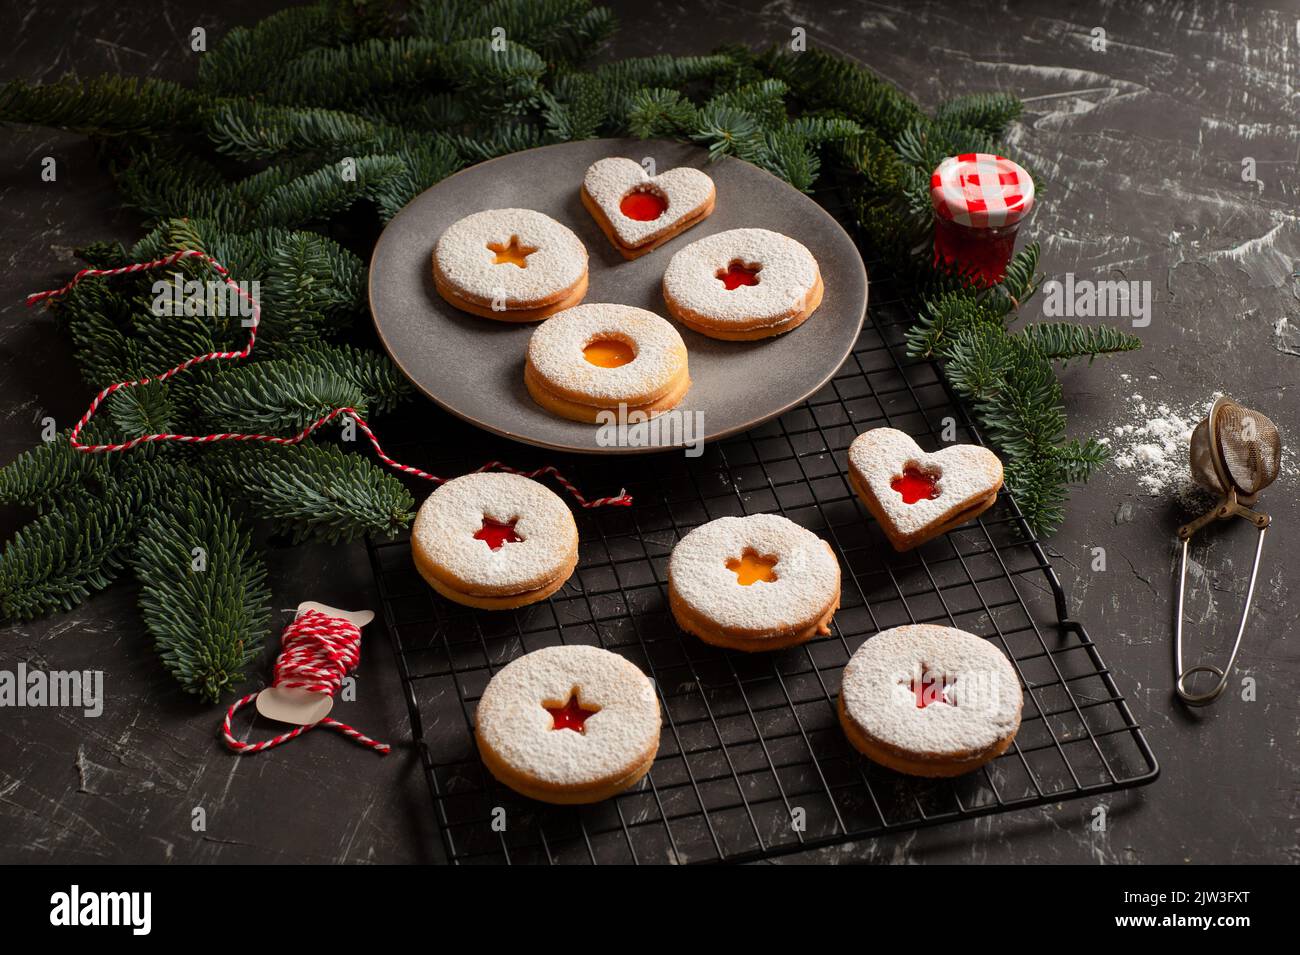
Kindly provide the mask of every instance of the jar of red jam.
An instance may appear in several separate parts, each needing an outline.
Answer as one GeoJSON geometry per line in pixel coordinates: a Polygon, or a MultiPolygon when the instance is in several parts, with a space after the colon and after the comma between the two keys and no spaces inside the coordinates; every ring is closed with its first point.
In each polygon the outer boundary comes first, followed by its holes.
{"type": "Polygon", "coordinates": [[[946,158],[934,171],[931,178],[931,196],[935,214],[934,265],[970,275],[975,283],[986,287],[1001,282],[1014,252],[1016,236],[1021,222],[1028,216],[1034,205],[1034,186],[1031,176],[1024,168],[1007,158],[985,153],[970,153],[946,158]]]}

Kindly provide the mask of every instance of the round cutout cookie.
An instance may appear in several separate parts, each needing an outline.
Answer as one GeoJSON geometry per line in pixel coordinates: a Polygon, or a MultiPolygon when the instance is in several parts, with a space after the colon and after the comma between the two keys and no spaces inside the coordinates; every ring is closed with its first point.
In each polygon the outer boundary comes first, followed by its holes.
{"type": "Polygon", "coordinates": [[[970,772],[1000,755],[1009,748],[1019,728],[1023,699],[1019,678],[1007,657],[992,642],[954,628],[932,625],[906,625],[872,635],[853,655],[843,671],[838,710],[842,727],[853,746],[874,761],[904,774],[946,778],[970,772]]]}
{"type": "Polygon", "coordinates": [[[652,417],[678,405],[690,387],[686,346],[677,330],[666,320],[646,310],[620,304],[585,304],[561,312],[536,329],[530,340],[525,367],[525,384],[536,403],[556,415],[578,421],[595,422],[601,411],[625,407],[628,413],[638,412],[652,417]]]}
{"type": "Polygon", "coordinates": [[[433,271],[436,289],[446,301],[465,312],[500,321],[535,321],[579,303],[587,288],[588,264],[586,248],[572,231],[552,218],[534,210],[509,208],[477,212],[456,221],[439,238],[433,253],[433,271]]]}
{"type": "Polygon", "coordinates": [[[517,658],[492,677],[482,695],[475,713],[475,738],[483,761],[496,780],[527,797],[551,803],[572,804],[599,802],[631,787],[649,772],[658,750],[661,724],[660,708],[653,684],[632,662],[601,648],[580,645],[547,647],[517,658]]]}
{"type": "Polygon", "coordinates": [[[578,534],[573,515],[560,497],[539,482],[518,475],[499,473],[472,473],[449,481],[430,494],[418,511],[411,533],[412,554],[417,569],[434,590],[457,603],[482,609],[510,609],[539,601],[559,590],[573,573],[578,557],[578,534]]]}
{"type": "Polygon", "coordinates": [[[840,566],[828,544],[810,531],[779,515],[760,514],[743,517],[723,517],[693,529],[674,546],[669,563],[669,606],[679,626],[708,643],[742,651],[779,650],[830,633],[829,624],[840,603],[840,566]]]}
{"type": "Polygon", "coordinates": [[[793,239],[766,229],[733,229],[700,239],[675,253],[661,282],[669,313],[690,328],[711,337],[729,340],[755,340],[789,332],[808,319],[820,304],[824,290],[817,262],[807,248],[793,239]]]}

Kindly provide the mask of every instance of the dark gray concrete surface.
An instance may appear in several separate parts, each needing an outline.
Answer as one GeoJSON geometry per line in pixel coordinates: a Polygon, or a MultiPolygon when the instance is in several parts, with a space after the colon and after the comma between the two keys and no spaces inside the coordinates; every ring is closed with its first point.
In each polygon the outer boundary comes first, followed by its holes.
{"type": "MultiPolygon", "coordinates": [[[[614,55],[704,52],[720,42],[777,43],[803,25],[810,43],[857,58],[928,105],[960,92],[998,88],[1022,95],[1028,107],[1012,141],[1051,182],[1032,225],[1049,275],[1150,280],[1156,297],[1143,351],[1065,371],[1072,433],[1102,435],[1133,419],[1138,401],[1184,406],[1223,390],[1273,417],[1290,439],[1298,408],[1300,219],[1298,213],[1300,5],[1159,1],[1148,3],[792,3],[617,3],[623,22],[614,55]],[[1259,184],[1241,181],[1246,158],[1254,159],[1259,184]],[[1106,31],[1106,51],[1092,48],[1095,28],[1106,31]]],[[[0,710],[0,861],[401,862],[430,859],[437,836],[417,760],[405,751],[381,761],[326,734],[305,737],[277,758],[234,759],[213,736],[220,714],[182,695],[157,664],[137,619],[132,585],[120,583],[73,612],[0,633],[0,668],[104,669],[109,702],[98,720],[60,709],[0,710]],[[196,806],[208,816],[206,833],[190,829],[196,806]]],[[[1290,571],[1300,536],[1295,469],[1290,463],[1263,502],[1275,518],[1237,681],[1215,708],[1190,714],[1170,697],[1175,506],[1138,488],[1132,472],[1111,466],[1073,496],[1067,521],[1049,544],[1075,614],[1086,624],[1164,767],[1153,786],[1107,798],[1108,830],[1091,830],[1093,804],[1073,802],[806,854],[799,861],[1199,863],[1297,861],[1297,648],[1287,644],[1300,612],[1290,571]],[[1240,677],[1255,679],[1256,700],[1241,699],[1240,677]],[[1106,548],[1106,571],[1091,570],[1096,547],[1106,548]]],[[[55,286],[76,266],[70,249],[89,240],[139,235],[134,213],[120,209],[87,141],[38,129],[0,134],[0,462],[8,462],[37,439],[42,417],[74,422],[89,397],[50,318],[21,306],[25,293],[55,286]],[[39,180],[43,156],[58,158],[58,182],[39,180]]],[[[0,8],[0,79],[52,80],[69,69],[186,78],[195,68],[188,30],[204,25],[211,38],[268,10],[259,2],[65,3],[0,8]]],[[[1249,529],[1242,525],[1198,549],[1189,600],[1199,645],[1221,650],[1230,642],[1249,565],[1249,529]]],[[[368,564],[360,546],[277,549],[271,579],[281,604],[324,593],[343,606],[374,605],[368,564]]],[[[400,741],[410,734],[388,645],[373,639],[366,646],[354,721],[379,738],[400,741]]],[[[23,519],[12,511],[0,517],[6,537],[23,519]]]]}

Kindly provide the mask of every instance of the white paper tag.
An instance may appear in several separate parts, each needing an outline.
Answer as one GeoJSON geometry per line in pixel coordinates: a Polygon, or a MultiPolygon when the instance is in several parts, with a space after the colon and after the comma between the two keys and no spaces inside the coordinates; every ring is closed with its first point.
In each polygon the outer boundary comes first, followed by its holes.
{"type": "MultiPolygon", "coordinates": [[[[329,695],[300,688],[287,688],[269,687],[260,692],[256,699],[256,709],[263,717],[279,722],[297,725],[313,725],[328,715],[332,708],[334,700],[329,695]]],[[[374,611],[345,611],[313,601],[304,601],[298,605],[297,615],[311,609],[348,620],[360,628],[374,620],[374,611]]]]}

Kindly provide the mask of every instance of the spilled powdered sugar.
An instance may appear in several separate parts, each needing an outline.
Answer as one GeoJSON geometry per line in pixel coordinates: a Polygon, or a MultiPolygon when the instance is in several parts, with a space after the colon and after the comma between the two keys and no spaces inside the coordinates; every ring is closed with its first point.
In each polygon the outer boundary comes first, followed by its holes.
{"type": "MultiPolygon", "coordinates": [[[[1173,496],[1186,511],[1202,509],[1212,501],[1212,495],[1192,481],[1189,460],[1190,439],[1193,429],[1207,414],[1220,392],[1216,392],[1206,400],[1173,405],[1137,394],[1131,395],[1126,416],[1098,440],[1112,451],[1114,465],[1122,472],[1133,476],[1137,485],[1152,497],[1173,496]]],[[[1133,375],[1121,374],[1120,378],[1127,385],[1136,385],[1133,375]]]]}
{"type": "MultiPolygon", "coordinates": [[[[1223,393],[1216,391],[1204,400],[1187,403],[1170,404],[1135,393],[1129,399],[1127,414],[1098,440],[1111,450],[1114,465],[1122,472],[1132,476],[1138,487],[1153,497],[1171,498],[1187,514],[1201,514],[1215,503],[1217,495],[1197,485],[1192,479],[1189,459],[1191,435],[1196,426],[1207,416],[1214,402],[1223,393]]],[[[1294,462],[1283,453],[1280,469],[1282,475],[1294,474],[1294,462]]],[[[1140,385],[1131,374],[1120,374],[1121,382],[1135,388],[1140,385]]]]}

